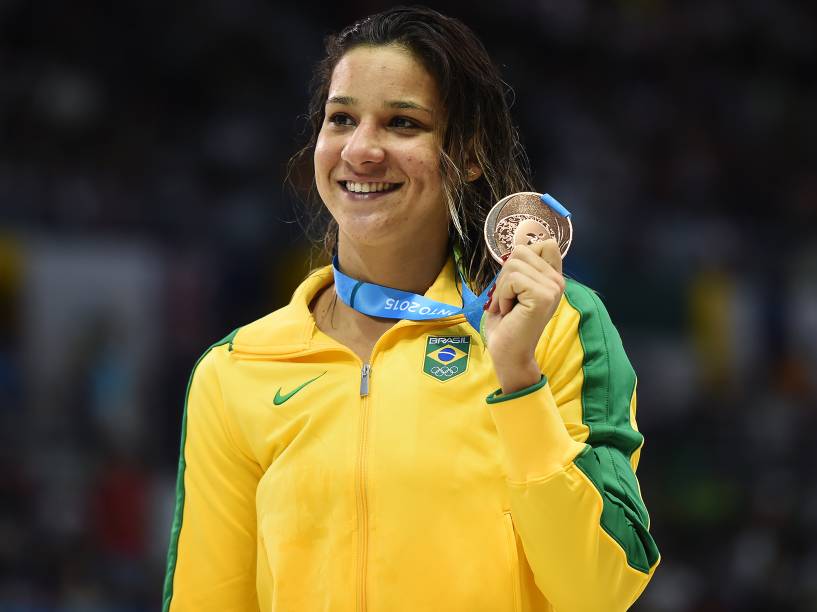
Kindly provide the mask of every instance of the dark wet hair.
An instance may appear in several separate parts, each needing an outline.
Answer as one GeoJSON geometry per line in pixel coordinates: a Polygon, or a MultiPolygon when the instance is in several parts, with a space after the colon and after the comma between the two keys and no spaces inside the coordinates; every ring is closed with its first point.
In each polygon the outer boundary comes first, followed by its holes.
{"type": "Polygon", "coordinates": [[[483,239],[483,222],[492,205],[502,197],[518,191],[531,191],[528,160],[510,116],[508,96],[512,93],[476,35],[461,22],[425,7],[394,7],[366,18],[327,38],[325,44],[326,56],[317,64],[313,77],[307,118],[309,133],[308,142],[289,160],[287,180],[300,196],[306,208],[304,217],[307,236],[322,245],[327,255],[332,255],[337,243],[337,226],[318,197],[314,179],[313,155],[318,136],[325,119],[324,111],[333,70],[345,53],[357,47],[397,45],[409,51],[435,79],[444,109],[441,135],[440,168],[449,214],[449,240],[460,252],[462,269],[473,289],[480,290],[486,286],[498,268],[490,257],[483,239]],[[466,174],[467,165],[475,163],[482,171],[478,179],[468,182],[466,174]]]}

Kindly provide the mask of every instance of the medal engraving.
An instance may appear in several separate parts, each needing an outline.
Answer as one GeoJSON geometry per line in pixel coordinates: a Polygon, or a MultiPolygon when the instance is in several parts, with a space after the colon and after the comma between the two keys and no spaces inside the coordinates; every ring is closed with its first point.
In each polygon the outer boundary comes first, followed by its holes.
{"type": "Polygon", "coordinates": [[[486,243],[494,259],[501,263],[503,256],[510,254],[515,246],[520,244],[529,245],[552,238],[556,239],[563,259],[569,249],[572,238],[572,225],[569,216],[562,216],[542,200],[541,194],[530,192],[520,192],[508,196],[499,201],[491,210],[487,216],[484,230],[486,243]]]}

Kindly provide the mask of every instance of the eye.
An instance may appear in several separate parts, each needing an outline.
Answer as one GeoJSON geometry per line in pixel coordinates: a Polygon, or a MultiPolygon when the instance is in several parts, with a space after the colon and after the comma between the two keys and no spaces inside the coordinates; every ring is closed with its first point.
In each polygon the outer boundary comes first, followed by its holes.
{"type": "Polygon", "coordinates": [[[348,115],[344,113],[335,113],[327,118],[328,123],[332,124],[336,126],[353,126],[354,122],[352,118],[348,115]]]}
{"type": "Polygon", "coordinates": [[[411,119],[402,116],[398,116],[393,118],[390,123],[394,127],[402,129],[414,129],[420,127],[416,122],[411,119]]]}

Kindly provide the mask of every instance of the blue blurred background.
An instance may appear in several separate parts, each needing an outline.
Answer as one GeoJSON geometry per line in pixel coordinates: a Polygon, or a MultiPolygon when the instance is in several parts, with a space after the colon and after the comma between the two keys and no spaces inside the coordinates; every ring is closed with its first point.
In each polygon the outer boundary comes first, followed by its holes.
{"type": "MultiPolygon", "coordinates": [[[[285,161],[298,146],[311,68],[322,52],[322,36],[386,5],[370,0],[339,3],[202,0],[195,3],[1,0],[0,13],[0,610],[158,610],[172,509],[183,397],[190,369],[201,351],[225,333],[282,305],[308,268],[309,248],[294,220],[293,202],[282,186],[285,161]]],[[[439,10],[461,18],[479,33],[516,93],[514,112],[534,167],[536,187],[557,196],[572,211],[576,232],[566,269],[603,294],[639,375],[639,423],[647,438],[638,475],[664,561],[635,610],[655,612],[817,610],[817,275],[817,15],[813,4],[765,0],[613,1],[507,0],[475,7],[467,2],[434,3],[439,10]]]]}

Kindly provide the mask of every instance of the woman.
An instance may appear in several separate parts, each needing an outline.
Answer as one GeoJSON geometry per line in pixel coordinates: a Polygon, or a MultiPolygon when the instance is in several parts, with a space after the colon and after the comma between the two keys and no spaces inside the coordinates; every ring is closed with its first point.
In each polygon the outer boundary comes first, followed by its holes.
{"type": "MultiPolygon", "coordinates": [[[[462,313],[444,316],[464,303],[460,275],[479,293],[496,274],[481,238],[481,225],[491,204],[506,194],[529,189],[524,159],[509,118],[502,82],[481,44],[465,26],[428,9],[398,8],[364,19],[328,41],[326,57],[317,70],[311,107],[312,139],[293,164],[309,167],[319,198],[332,217],[325,240],[339,267],[318,269],[300,285],[288,306],[237,330],[207,350],[194,369],[186,399],[177,499],[164,596],[165,610],[456,610],[610,611],[627,609],[647,584],[659,560],[634,472],[643,440],[635,425],[635,376],[605,309],[594,292],[562,276],[560,252],[553,240],[517,246],[502,267],[479,333],[462,313]],[[418,303],[442,304],[437,319],[375,317],[355,309],[355,295],[337,295],[348,278],[361,293],[375,285],[404,291],[418,303]]],[[[424,308],[408,306],[398,316],[424,308]]]]}

